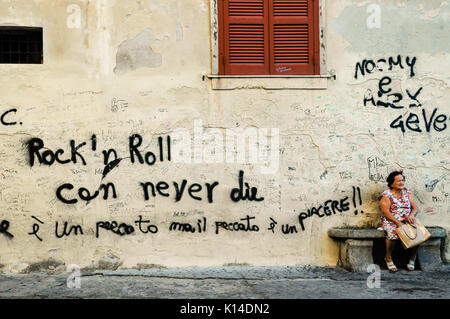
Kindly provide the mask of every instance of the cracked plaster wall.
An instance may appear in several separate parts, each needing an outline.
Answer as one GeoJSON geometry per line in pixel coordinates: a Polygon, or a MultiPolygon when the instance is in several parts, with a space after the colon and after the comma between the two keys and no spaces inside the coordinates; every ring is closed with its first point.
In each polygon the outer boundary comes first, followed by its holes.
{"type": "MultiPolygon", "coordinates": [[[[44,31],[44,65],[0,65],[1,92],[0,113],[14,109],[5,119],[17,123],[0,126],[0,220],[8,220],[12,239],[0,233],[0,263],[5,271],[26,272],[37,268],[76,264],[85,269],[152,266],[204,266],[237,264],[266,265],[337,265],[338,245],[327,237],[327,230],[333,226],[378,227],[380,213],[377,198],[385,187],[384,178],[391,169],[404,169],[407,184],[416,197],[421,219],[425,225],[449,228],[449,128],[437,132],[432,125],[427,133],[421,111],[425,110],[428,118],[437,107],[436,115],[449,115],[448,41],[443,41],[448,33],[449,1],[323,1],[322,23],[326,45],[326,71],[335,70],[337,79],[327,79],[327,88],[320,90],[276,90],[258,89],[212,90],[209,80],[202,80],[202,75],[211,73],[211,13],[209,0],[174,1],[19,1],[0,1],[0,25],[42,26],[44,31]],[[279,167],[275,174],[261,174],[253,163],[189,163],[159,162],[152,166],[131,163],[128,145],[130,136],[137,133],[143,137],[143,150],[157,150],[157,137],[170,135],[182,127],[193,134],[195,121],[201,120],[205,130],[214,129],[225,136],[226,128],[279,129],[279,167]],[[138,182],[151,181],[180,182],[184,179],[192,183],[220,182],[212,202],[196,201],[185,194],[180,202],[161,196],[145,201],[138,182]],[[70,154],[69,140],[88,143],[80,149],[88,165],[73,164],[30,167],[26,144],[31,137],[40,137],[49,150],[63,149],[70,154]],[[114,183],[119,197],[66,205],[55,197],[56,188],[63,183],[72,183],[76,188],[96,189],[102,181],[114,183]],[[405,109],[364,104],[364,97],[370,89],[376,95],[380,81],[387,76],[391,79],[390,88],[405,95],[405,109]],[[313,216],[304,220],[305,231],[300,228],[298,215],[329,200],[340,200],[346,197],[352,210],[321,218],[313,216]],[[239,169],[245,171],[245,181],[257,188],[264,201],[230,201],[230,190],[237,186],[239,169]],[[355,65],[363,60],[396,59],[402,57],[403,67],[396,66],[355,78],[355,65]],[[215,234],[215,221],[239,221],[247,216],[255,217],[253,223],[259,226],[259,232],[225,231],[215,234]],[[113,220],[133,225],[136,232],[122,237],[103,229],[96,239],[96,222],[113,220]],[[404,133],[389,126],[397,116],[416,112],[422,133],[409,130],[404,133]],[[208,220],[208,230],[203,233],[169,232],[170,222],[177,221],[195,224],[204,217],[208,220]],[[123,160],[103,178],[103,151],[114,148],[123,160]],[[381,28],[369,29],[366,25],[367,5],[377,3],[381,9],[381,28]],[[83,227],[83,235],[55,237],[55,222],[83,227]],[[134,223],[140,215],[160,227],[157,234],[142,234],[134,223]],[[80,6],[81,23],[79,28],[68,28],[69,4],[80,6]],[[406,91],[415,93],[422,87],[418,98],[423,106],[410,109],[406,91]],[[362,205],[352,206],[353,186],[360,189],[362,205]],[[406,57],[416,58],[413,78],[405,62],[406,57]],[[281,226],[296,226],[297,234],[282,234],[281,226]],[[41,241],[31,234],[34,222],[39,224],[41,241]],[[92,152],[90,139],[95,133],[98,149],[92,152]]],[[[449,258],[448,243],[444,249],[444,257],[449,258]]]]}

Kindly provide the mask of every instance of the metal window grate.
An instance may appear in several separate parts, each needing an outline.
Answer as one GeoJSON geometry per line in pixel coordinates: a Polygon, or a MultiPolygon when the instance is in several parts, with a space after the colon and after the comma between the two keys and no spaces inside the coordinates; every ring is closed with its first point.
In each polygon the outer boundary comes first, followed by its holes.
{"type": "Polygon", "coordinates": [[[32,27],[11,27],[0,27],[0,63],[5,64],[43,64],[43,37],[42,28],[32,27]]]}

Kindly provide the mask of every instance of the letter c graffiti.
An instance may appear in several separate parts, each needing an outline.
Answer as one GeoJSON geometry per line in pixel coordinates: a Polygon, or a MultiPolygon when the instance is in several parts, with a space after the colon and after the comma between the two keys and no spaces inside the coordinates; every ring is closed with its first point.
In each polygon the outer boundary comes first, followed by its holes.
{"type": "Polygon", "coordinates": [[[12,112],[15,113],[17,112],[17,109],[13,108],[15,109],[11,109],[3,113],[0,118],[0,122],[4,125],[6,126],[9,125],[15,125],[18,123],[16,122],[6,122],[5,120],[5,116],[10,113],[12,112]]]}
{"type": "Polygon", "coordinates": [[[74,188],[74,186],[73,185],[69,183],[66,183],[62,185],[58,187],[58,188],[56,191],[56,197],[62,202],[66,204],[74,204],[79,200],[75,199],[70,199],[70,200],[63,197],[61,193],[63,189],[67,189],[70,190],[74,188]]]}

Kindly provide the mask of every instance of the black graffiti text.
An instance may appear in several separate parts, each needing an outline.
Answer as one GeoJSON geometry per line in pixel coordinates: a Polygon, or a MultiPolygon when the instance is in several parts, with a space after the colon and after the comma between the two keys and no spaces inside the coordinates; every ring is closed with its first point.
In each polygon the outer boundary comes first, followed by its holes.
{"type": "Polygon", "coordinates": [[[257,191],[258,191],[256,187],[250,187],[248,183],[244,183],[244,171],[240,170],[239,173],[239,188],[233,188],[230,194],[230,198],[235,202],[239,202],[240,200],[259,201],[263,201],[264,197],[257,198],[257,191]],[[244,189],[244,184],[245,186],[245,192],[244,189]]]}
{"type": "Polygon", "coordinates": [[[0,234],[3,234],[9,238],[13,238],[14,236],[9,232],[8,231],[10,224],[8,220],[2,220],[0,224],[0,234]]]}
{"type": "Polygon", "coordinates": [[[304,220],[311,217],[315,215],[321,218],[333,215],[337,212],[341,213],[350,210],[348,199],[348,197],[345,197],[339,200],[329,200],[325,201],[323,205],[319,205],[318,207],[313,207],[309,209],[305,212],[301,212],[298,217],[299,221],[302,231],[305,231],[304,220]]]}
{"type": "Polygon", "coordinates": [[[58,222],[56,222],[55,227],[55,234],[57,238],[61,238],[65,236],[70,236],[72,233],[72,231],[74,235],[78,235],[79,233],[82,235],[83,235],[83,231],[81,226],[80,225],[76,225],[70,226],[69,230],[68,228],[68,224],[67,220],[64,224],[63,229],[61,234],[58,234],[58,222]]]}
{"type": "Polygon", "coordinates": [[[100,221],[96,223],[96,238],[99,238],[99,228],[102,228],[110,231],[118,235],[122,236],[132,234],[134,231],[134,227],[130,225],[123,223],[118,224],[116,221],[110,221],[112,222],[106,221],[100,221]]]}
{"type": "MultiPolygon", "coordinates": [[[[378,85],[378,92],[377,90],[378,101],[375,97],[371,89],[368,89],[365,94],[363,102],[365,107],[371,105],[376,107],[380,107],[396,109],[400,109],[405,108],[404,102],[406,101],[403,94],[399,92],[393,92],[390,86],[392,82],[392,78],[386,76],[379,80],[378,85]]],[[[405,90],[411,102],[407,103],[410,108],[415,107],[421,107],[422,104],[418,98],[423,88],[421,87],[415,91],[405,90]]]]}
{"type": "Polygon", "coordinates": [[[426,110],[422,108],[421,116],[411,111],[405,121],[404,119],[404,115],[400,115],[391,122],[390,127],[396,129],[400,129],[404,133],[407,131],[421,132],[425,131],[429,133],[433,130],[437,132],[441,132],[447,128],[447,120],[449,120],[449,116],[442,114],[437,114],[438,110],[436,107],[431,114],[432,115],[427,114],[426,110]]]}
{"type": "MultiPolygon", "coordinates": [[[[37,234],[40,228],[40,227],[38,223],[34,223],[33,226],[33,231],[27,234],[31,235],[35,235],[36,237],[39,241],[43,241],[42,238],[39,237],[38,234],[37,234]]],[[[44,224],[44,222],[43,222],[34,216],[30,216],[41,224],[44,224]]]]}
{"type": "MultiPolygon", "coordinates": [[[[13,126],[17,124],[17,122],[10,119],[10,117],[12,117],[13,116],[9,114],[12,113],[17,113],[17,109],[15,108],[11,109],[10,109],[1,114],[0,119],[0,123],[5,126],[13,126]]],[[[22,121],[18,124],[22,125],[22,121]]]]}
{"type": "MultiPolygon", "coordinates": [[[[171,186],[167,182],[163,181],[159,181],[158,183],[146,182],[145,183],[141,182],[140,184],[144,193],[144,199],[149,201],[150,195],[155,198],[158,194],[164,197],[169,197],[171,193],[167,193],[171,186]]],[[[199,193],[203,190],[203,186],[197,183],[191,183],[187,189],[187,192],[191,198],[198,201],[203,200],[199,193]]],[[[188,182],[185,178],[180,184],[174,181],[172,182],[175,193],[175,201],[177,202],[181,200],[185,191],[188,182]]],[[[206,193],[207,199],[209,203],[213,203],[213,192],[215,187],[219,185],[219,182],[216,181],[212,183],[205,183],[206,193]]]]}
{"type": "Polygon", "coordinates": [[[143,153],[139,148],[142,144],[143,140],[142,136],[138,134],[134,134],[129,137],[129,147],[130,157],[131,163],[135,163],[136,159],[141,164],[154,165],[159,158],[160,163],[165,161],[163,160],[171,161],[171,140],[170,136],[166,136],[166,143],[163,142],[163,137],[158,137],[158,153],[151,152],[147,152],[143,153]],[[166,151],[164,151],[164,144],[166,147],[166,151]]]}
{"type": "Polygon", "coordinates": [[[158,227],[155,225],[151,224],[151,221],[149,220],[142,220],[142,216],[140,214],[139,216],[139,220],[135,221],[135,223],[139,228],[140,231],[145,234],[150,233],[152,233],[153,234],[158,232],[158,227]],[[141,227],[143,227],[142,224],[146,224],[145,225],[147,229],[146,230],[141,227]]]}
{"type": "Polygon", "coordinates": [[[359,74],[363,77],[367,74],[378,72],[391,71],[394,67],[398,67],[402,69],[409,67],[409,75],[411,78],[415,76],[414,68],[417,61],[417,57],[411,57],[407,56],[404,60],[401,55],[396,56],[398,57],[381,58],[377,60],[367,59],[362,60],[361,62],[357,62],[355,66],[355,71],[354,78],[357,79],[359,74]],[[403,61],[405,64],[404,66],[403,61]]]}
{"type": "Polygon", "coordinates": [[[296,233],[298,232],[296,226],[294,225],[284,224],[286,225],[282,225],[282,233],[285,234],[291,234],[296,233]]]}
{"type": "Polygon", "coordinates": [[[251,222],[252,219],[255,219],[255,217],[251,217],[247,215],[246,218],[239,219],[245,223],[240,222],[236,222],[216,221],[215,224],[216,228],[215,233],[219,235],[219,230],[222,229],[230,231],[244,231],[246,232],[251,231],[258,232],[260,228],[256,225],[252,225],[251,222]]]}
{"type": "Polygon", "coordinates": [[[26,142],[29,156],[29,163],[31,167],[35,165],[36,158],[40,165],[41,164],[50,166],[56,162],[60,164],[67,164],[71,162],[75,164],[80,160],[83,165],[87,165],[85,160],[83,156],[79,151],[82,147],[86,145],[86,142],[83,142],[77,145],[74,140],[70,140],[70,157],[66,158],[61,158],[64,153],[64,149],[59,149],[54,152],[48,148],[44,148],[44,143],[42,139],[38,138],[32,138],[26,142]]]}
{"type": "Polygon", "coordinates": [[[194,233],[198,230],[198,233],[206,232],[207,222],[205,217],[202,218],[197,220],[197,225],[192,225],[189,223],[172,222],[169,227],[169,231],[174,231],[189,232],[194,233]]]}
{"type": "MultiPolygon", "coordinates": [[[[313,207],[304,212],[301,212],[298,216],[299,222],[303,232],[305,230],[304,221],[306,219],[314,216],[315,215],[320,218],[331,216],[336,214],[336,212],[342,213],[350,210],[350,204],[348,200],[350,198],[347,196],[339,200],[329,200],[325,201],[323,205],[319,205],[318,207],[313,207]]],[[[355,209],[354,214],[357,215],[359,206],[362,205],[361,191],[359,187],[352,186],[353,191],[352,202],[355,209]]],[[[365,213],[361,209],[360,213],[365,213]]]]}
{"type": "MultiPolygon", "coordinates": [[[[113,198],[117,198],[117,195],[115,185],[112,183],[108,183],[106,184],[101,184],[97,190],[91,195],[91,193],[87,188],[82,187],[78,189],[78,197],[82,200],[87,202],[92,200],[99,196],[101,190],[103,193],[103,199],[106,200],[109,198],[109,192],[111,188],[113,198]]],[[[78,199],[66,194],[67,189],[69,191],[75,187],[69,183],[65,183],[58,187],[56,191],[56,197],[62,202],[66,204],[74,204],[78,202],[78,199]]]]}

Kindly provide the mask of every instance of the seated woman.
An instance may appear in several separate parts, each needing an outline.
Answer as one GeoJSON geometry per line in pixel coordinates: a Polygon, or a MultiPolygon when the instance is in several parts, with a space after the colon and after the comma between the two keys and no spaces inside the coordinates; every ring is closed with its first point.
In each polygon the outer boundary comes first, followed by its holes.
{"type": "MultiPolygon", "coordinates": [[[[404,223],[408,222],[413,224],[415,221],[415,216],[417,212],[417,207],[410,191],[405,186],[405,178],[402,171],[393,171],[387,178],[387,182],[389,189],[385,190],[381,195],[380,204],[382,212],[382,227],[386,233],[386,252],[385,259],[388,269],[393,272],[398,271],[392,260],[392,252],[396,242],[399,238],[396,229],[404,223]]],[[[413,271],[415,268],[415,261],[418,247],[411,248],[411,253],[407,267],[408,271],[413,271]]]]}

